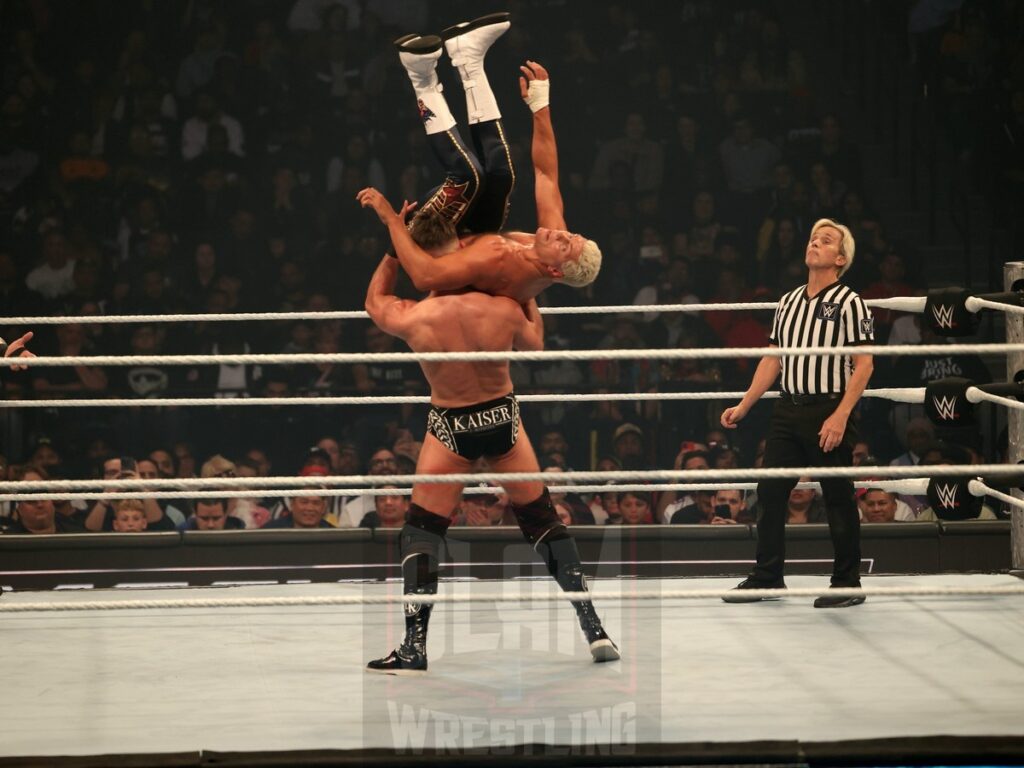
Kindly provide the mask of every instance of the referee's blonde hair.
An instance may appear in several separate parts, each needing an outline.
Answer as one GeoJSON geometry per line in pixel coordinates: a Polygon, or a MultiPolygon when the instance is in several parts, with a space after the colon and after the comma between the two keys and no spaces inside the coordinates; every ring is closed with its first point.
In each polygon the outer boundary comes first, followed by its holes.
{"type": "Polygon", "coordinates": [[[855,239],[852,233],[848,227],[834,220],[826,218],[822,218],[815,222],[812,228],[809,239],[813,239],[816,232],[823,227],[831,227],[837,230],[841,233],[842,237],[839,250],[841,255],[846,256],[846,264],[839,268],[838,275],[840,278],[848,271],[854,262],[855,252],[855,239]]]}

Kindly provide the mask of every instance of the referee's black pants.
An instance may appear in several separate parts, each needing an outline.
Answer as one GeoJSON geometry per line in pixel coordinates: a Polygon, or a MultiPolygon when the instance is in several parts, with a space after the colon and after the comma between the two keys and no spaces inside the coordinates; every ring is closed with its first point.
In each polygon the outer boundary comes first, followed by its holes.
{"type": "MultiPolygon", "coordinates": [[[[802,467],[806,466],[847,467],[852,466],[852,449],[857,438],[852,415],[840,444],[830,452],[824,452],[819,446],[819,429],[838,404],[839,400],[825,400],[809,404],[797,405],[785,398],[775,404],[769,428],[764,457],[764,468],[802,467]]],[[[859,586],[860,548],[860,524],[852,480],[844,478],[813,478],[821,483],[834,552],[834,565],[831,583],[835,586],[859,586]]],[[[756,581],[773,582],[783,578],[785,558],[785,530],[789,495],[798,481],[794,478],[764,480],[758,484],[758,497],[763,511],[757,522],[758,541],[756,565],[751,575],[756,581]]]]}

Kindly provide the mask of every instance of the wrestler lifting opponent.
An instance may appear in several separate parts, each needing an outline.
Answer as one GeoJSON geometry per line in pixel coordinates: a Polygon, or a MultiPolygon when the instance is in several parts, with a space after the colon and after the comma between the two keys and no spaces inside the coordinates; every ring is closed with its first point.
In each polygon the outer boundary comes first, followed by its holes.
{"type": "MultiPolygon", "coordinates": [[[[525,302],[556,281],[579,287],[593,282],[601,266],[601,251],[593,241],[567,231],[558,180],[557,150],[550,113],[548,72],[541,65],[531,61],[521,68],[520,92],[533,113],[532,157],[535,169],[535,194],[539,227],[535,233],[514,232],[494,234],[504,223],[515,176],[496,101],[482,65],[489,47],[509,28],[508,14],[494,14],[444,30],[443,37],[408,35],[396,41],[402,63],[410,77],[431,147],[447,172],[445,181],[420,208],[407,232],[404,221],[387,225],[397,256],[419,290],[452,290],[466,286],[525,302]],[[463,81],[474,149],[470,149],[462,140],[441,89],[435,68],[444,46],[463,81]],[[452,250],[453,241],[459,253],[433,258],[452,250]]],[[[356,196],[362,205],[375,208],[386,200],[370,187],[356,196]]]]}
{"type": "MultiPolygon", "coordinates": [[[[419,474],[467,473],[477,458],[486,457],[497,472],[539,472],[538,460],[522,425],[507,361],[485,362],[449,361],[420,363],[432,391],[427,431],[415,470],[419,474]]],[[[365,307],[379,328],[403,339],[415,352],[538,350],[543,348],[543,323],[535,301],[521,305],[508,298],[472,291],[431,295],[421,301],[402,300],[393,294],[399,266],[395,259],[385,256],[370,281],[365,307]]],[[[450,520],[449,514],[459,500],[464,484],[416,483],[400,543],[405,594],[436,594],[442,545],[450,520]]],[[[587,587],[575,542],[555,512],[546,486],[540,482],[503,483],[523,534],[544,561],[550,574],[564,591],[583,592],[587,587]]],[[[426,634],[432,605],[406,605],[406,636],[401,646],[386,657],[369,662],[368,671],[392,674],[418,674],[427,670],[426,634]]],[[[572,602],[595,662],[618,660],[620,652],[605,632],[590,600],[572,602]]],[[[386,224],[404,221],[407,205],[400,214],[389,208],[379,214],[386,224]]]]}

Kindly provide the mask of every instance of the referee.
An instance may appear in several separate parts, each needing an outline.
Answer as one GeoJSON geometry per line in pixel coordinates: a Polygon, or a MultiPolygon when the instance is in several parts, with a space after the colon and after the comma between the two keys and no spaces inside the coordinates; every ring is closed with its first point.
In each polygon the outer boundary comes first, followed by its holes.
{"type": "MultiPolygon", "coordinates": [[[[850,355],[763,357],[741,402],[721,413],[721,426],[733,429],[782,374],[782,395],[772,414],[764,457],[765,468],[814,466],[825,467],[847,467],[852,465],[852,448],[858,436],[849,418],[874,369],[871,355],[850,355]]],[[[854,262],[855,240],[848,228],[828,218],[814,223],[805,256],[808,273],[808,283],[784,295],[777,306],[769,346],[787,348],[822,347],[852,347],[873,342],[873,317],[861,298],[839,280],[854,262]]],[[[788,497],[797,481],[793,479],[765,479],[757,485],[762,511],[757,522],[758,539],[756,565],[751,573],[725,601],[731,603],[755,602],[761,598],[742,595],[742,589],[784,588],[785,530],[788,497]]],[[[844,478],[820,478],[834,551],[832,587],[859,587],[860,525],[852,481],[844,478]]],[[[864,602],[864,597],[849,598],[822,596],[814,601],[815,608],[854,606],[864,602]]]]}

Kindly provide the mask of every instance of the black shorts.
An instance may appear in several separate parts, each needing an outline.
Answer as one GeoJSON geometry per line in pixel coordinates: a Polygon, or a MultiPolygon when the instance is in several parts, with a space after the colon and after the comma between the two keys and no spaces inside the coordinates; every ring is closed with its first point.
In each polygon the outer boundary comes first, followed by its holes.
{"type": "Polygon", "coordinates": [[[500,398],[470,406],[455,408],[440,408],[432,404],[427,417],[427,431],[454,453],[468,460],[475,460],[481,457],[498,457],[508,453],[517,442],[519,432],[520,416],[518,403],[513,392],[500,398]]]}

